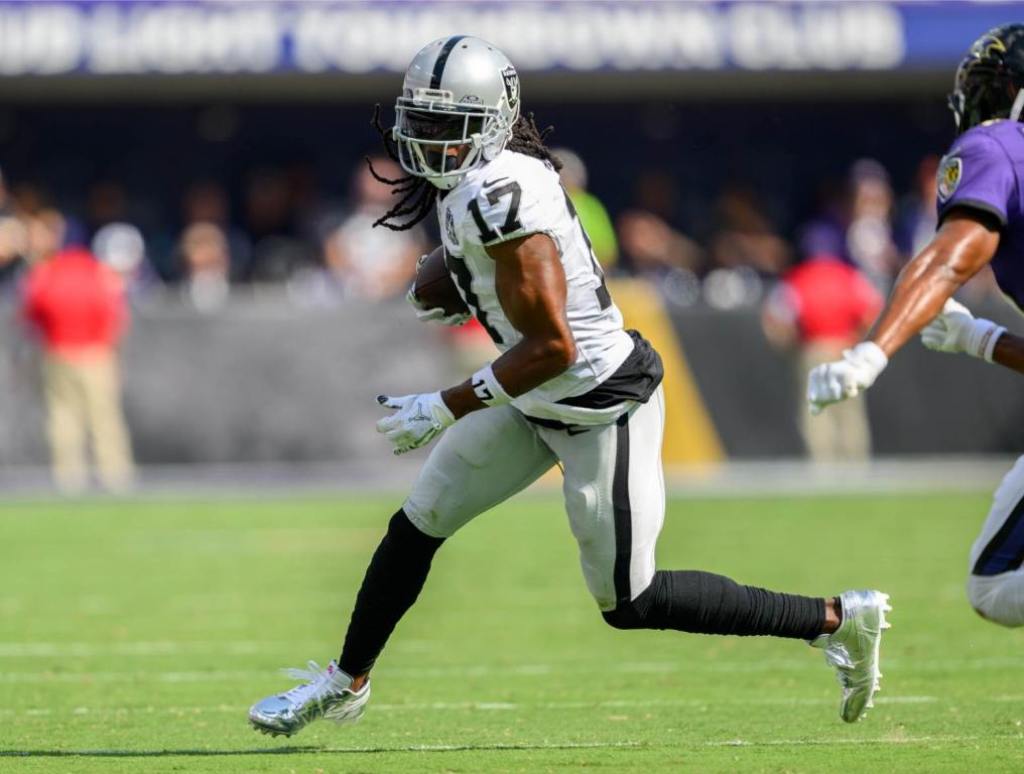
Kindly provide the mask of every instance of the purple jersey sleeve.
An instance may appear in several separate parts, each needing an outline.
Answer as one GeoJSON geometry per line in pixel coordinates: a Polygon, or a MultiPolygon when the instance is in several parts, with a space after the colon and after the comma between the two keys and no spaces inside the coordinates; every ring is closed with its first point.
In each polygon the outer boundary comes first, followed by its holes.
{"type": "Polygon", "coordinates": [[[1016,180],[1013,166],[1003,146],[997,139],[982,131],[978,127],[959,138],[950,151],[942,160],[937,175],[938,216],[940,221],[956,206],[984,211],[997,218],[1002,226],[1007,225],[1010,198],[1016,194],[1016,180]]]}

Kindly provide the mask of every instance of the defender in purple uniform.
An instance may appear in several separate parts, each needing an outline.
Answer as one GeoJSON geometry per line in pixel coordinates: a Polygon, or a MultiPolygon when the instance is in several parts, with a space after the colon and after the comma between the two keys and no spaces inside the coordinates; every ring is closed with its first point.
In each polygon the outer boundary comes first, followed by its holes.
{"type": "MultiPolygon", "coordinates": [[[[919,331],[924,345],[938,351],[971,355],[1024,373],[1024,340],[989,320],[977,319],[951,296],[965,281],[990,262],[1001,290],[1024,311],[1024,123],[1024,24],[1013,24],[995,28],[975,42],[959,66],[950,100],[959,133],[938,171],[939,229],[931,242],[902,270],[885,309],[866,340],[846,352],[843,360],[818,366],[809,375],[808,398],[812,413],[817,413],[829,404],[857,395],[871,386],[897,350],[919,331]]],[[[1024,460],[1021,456],[997,489],[989,515],[971,551],[968,595],[973,608],[983,617],[1006,626],[1024,626],[1024,460]]]]}

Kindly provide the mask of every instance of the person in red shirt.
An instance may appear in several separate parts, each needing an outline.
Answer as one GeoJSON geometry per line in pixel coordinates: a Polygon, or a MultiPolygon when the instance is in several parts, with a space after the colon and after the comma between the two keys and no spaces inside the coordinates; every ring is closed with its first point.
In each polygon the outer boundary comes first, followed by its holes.
{"type": "Polygon", "coordinates": [[[86,438],[91,440],[99,482],[110,491],[122,492],[131,486],[134,466],[121,402],[118,345],[129,320],[120,277],[83,247],[60,248],[64,231],[63,217],[53,210],[40,212],[30,221],[30,250],[34,261],[24,284],[22,314],[27,323],[38,333],[44,351],[43,376],[47,416],[47,431],[55,482],[62,491],[73,493],[83,490],[88,484],[86,438]]]}
{"type": "MultiPolygon", "coordinates": [[[[817,252],[784,274],[767,299],[762,312],[764,330],[770,341],[781,347],[799,346],[800,352],[800,400],[803,400],[803,374],[818,364],[840,358],[842,351],[859,341],[881,309],[882,296],[858,269],[827,252],[817,252]]],[[[841,404],[841,409],[822,421],[826,414],[812,417],[805,411],[799,412],[802,432],[811,458],[817,461],[856,461],[868,459],[871,445],[870,431],[864,402],[851,400],[841,404]]]]}

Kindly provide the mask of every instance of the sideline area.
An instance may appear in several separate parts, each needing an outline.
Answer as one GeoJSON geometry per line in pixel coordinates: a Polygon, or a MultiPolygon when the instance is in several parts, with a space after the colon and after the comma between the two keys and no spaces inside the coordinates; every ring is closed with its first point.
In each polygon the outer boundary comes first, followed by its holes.
{"type": "MultiPolygon", "coordinates": [[[[724,462],[710,465],[674,466],[666,467],[666,489],[670,497],[754,497],[853,494],[979,492],[992,491],[1014,462],[1012,456],[964,456],[884,458],[861,464],[818,464],[792,459],[724,462]]],[[[129,498],[188,497],[192,496],[241,497],[336,495],[359,493],[402,493],[411,486],[423,461],[423,455],[392,460],[385,465],[370,461],[359,463],[188,465],[150,466],[140,469],[140,484],[129,498]]],[[[47,499],[57,496],[50,483],[47,469],[39,467],[0,467],[0,500],[47,499]]],[[[548,493],[561,487],[561,476],[555,468],[526,492],[548,493]]],[[[99,492],[86,495],[82,499],[103,499],[107,496],[99,492]]]]}

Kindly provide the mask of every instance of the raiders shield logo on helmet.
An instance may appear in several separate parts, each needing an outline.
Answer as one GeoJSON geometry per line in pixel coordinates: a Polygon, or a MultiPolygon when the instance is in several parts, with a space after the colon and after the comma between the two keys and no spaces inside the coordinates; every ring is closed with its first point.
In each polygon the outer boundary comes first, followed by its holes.
{"type": "Polygon", "coordinates": [[[501,72],[504,82],[507,99],[509,108],[515,110],[518,104],[520,95],[520,86],[519,77],[515,69],[511,65],[504,68],[501,72]]]}
{"type": "Polygon", "coordinates": [[[943,159],[937,174],[937,191],[939,200],[945,202],[954,193],[960,182],[962,174],[962,162],[961,158],[954,156],[948,156],[943,159]]]}

